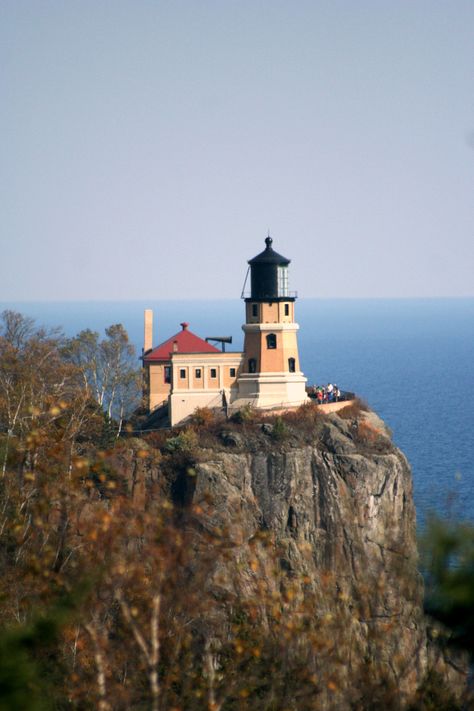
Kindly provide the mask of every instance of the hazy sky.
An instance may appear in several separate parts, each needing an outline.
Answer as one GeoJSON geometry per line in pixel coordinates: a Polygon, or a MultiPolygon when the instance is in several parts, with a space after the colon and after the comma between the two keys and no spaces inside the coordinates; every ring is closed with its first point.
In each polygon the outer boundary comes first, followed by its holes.
{"type": "Polygon", "coordinates": [[[303,296],[474,296],[474,0],[325,0],[112,0],[2,0],[0,7],[0,300],[139,299],[239,297],[248,259],[263,249],[268,228],[278,251],[292,259],[290,287],[303,296]]]}

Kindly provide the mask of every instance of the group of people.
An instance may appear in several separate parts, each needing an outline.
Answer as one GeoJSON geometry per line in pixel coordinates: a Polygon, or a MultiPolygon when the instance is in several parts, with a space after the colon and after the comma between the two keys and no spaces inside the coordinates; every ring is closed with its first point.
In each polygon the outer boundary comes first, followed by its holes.
{"type": "Polygon", "coordinates": [[[342,395],[340,390],[336,384],[328,383],[327,386],[319,386],[313,385],[309,390],[310,397],[314,398],[320,404],[328,403],[333,402],[337,402],[341,399],[342,395]]]}

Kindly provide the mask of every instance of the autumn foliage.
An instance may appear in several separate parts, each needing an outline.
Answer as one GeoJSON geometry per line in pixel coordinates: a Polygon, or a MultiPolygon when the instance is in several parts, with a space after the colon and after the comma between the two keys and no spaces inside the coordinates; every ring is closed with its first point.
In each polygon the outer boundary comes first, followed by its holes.
{"type": "MultiPolygon", "coordinates": [[[[79,340],[66,342],[58,333],[47,333],[17,314],[4,313],[0,341],[0,552],[0,709],[72,709],[180,711],[297,710],[328,708],[342,698],[355,709],[396,707],[396,690],[369,671],[357,690],[344,691],[344,649],[351,602],[338,595],[330,612],[305,575],[292,575],[281,566],[280,551],[270,532],[262,531],[245,545],[235,539],[235,529],[213,520],[211,499],[196,506],[186,494],[192,487],[201,442],[216,436],[223,423],[206,410],[197,411],[191,426],[180,431],[150,434],[143,439],[116,436],[113,414],[122,420],[134,373],[126,369],[126,380],[120,383],[114,371],[107,375],[93,359],[107,351],[91,332],[83,332],[79,340]],[[113,437],[104,436],[104,425],[112,421],[113,437]]],[[[309,406],[298,414],[266,421],[273,425],[269,446],[285,446],[298,418],[305,438],[320,426],[318,410],[309,406]]],[[[131,355],[123,332],[118,328],[108,335],[119,341],[118,364],[131,355]]],[[[320,589],[336,589],[330,572],[321,571],[320,589]]],[[[239,423],[227,423],[226,427],[260,427],[250,416],[239,423]]],[[[308,544],[304,555],[312,556],[308,544]]]]}

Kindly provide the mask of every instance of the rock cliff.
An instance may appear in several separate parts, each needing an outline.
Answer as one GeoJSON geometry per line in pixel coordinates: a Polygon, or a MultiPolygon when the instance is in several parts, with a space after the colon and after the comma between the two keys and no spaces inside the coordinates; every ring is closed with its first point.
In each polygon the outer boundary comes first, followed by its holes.
{"type": "Polygon", "coordinates": [[[331,654],[322,655],[318,670],[326,680],[319,695],[319,708],[378,708],[367,696],[367,680],[376,678],[395,691],[398,706],[405,709],[430,668],[434,668],[452,685],[462,678],[429,646],[422,604],[423,586],[417,568],[416,521],[410,468],[404,455],[394,446],[385,424],[372,412],[359,412],[354,417],[347,415],[331,414],[318,417],[303,438],[299,435],[297,419],[285,425],[252,423],[241,428],[223,426],[212,442],[201,436],[194,462],[168,472],[168,493],[183,510],[192,505],[202,512],[200,525],[211,530],[225,531],[233,545],[233,554],[224,567],[236,567],[239,580],[217,563],[209,584],[212,589],[238,587],[243,595],[255,575],[266,575],[265,551],[260,549],[257,573],[250,562],[256,557],[254,542],[263,531],[272,539],[272,550],[283,577],[301,580],[317,601],[316,613],[331,639],[331,654]]]}

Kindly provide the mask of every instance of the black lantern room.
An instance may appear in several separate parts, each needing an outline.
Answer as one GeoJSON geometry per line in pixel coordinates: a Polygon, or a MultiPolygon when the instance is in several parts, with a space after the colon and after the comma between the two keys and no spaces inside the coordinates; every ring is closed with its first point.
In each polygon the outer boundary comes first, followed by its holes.
{"type": "Polygon", "coordinates": [[[245,300],[272,302],[281,300],[290,301],[294,301],[295,295],[290,296],[288,289],[288,267],[290,260],[274,251],[272,247],[272,239],[269,235],[265,240],[266,246],[265,250],[249,261],[251,281],[251,293],[250,298],[245,300]]]}

